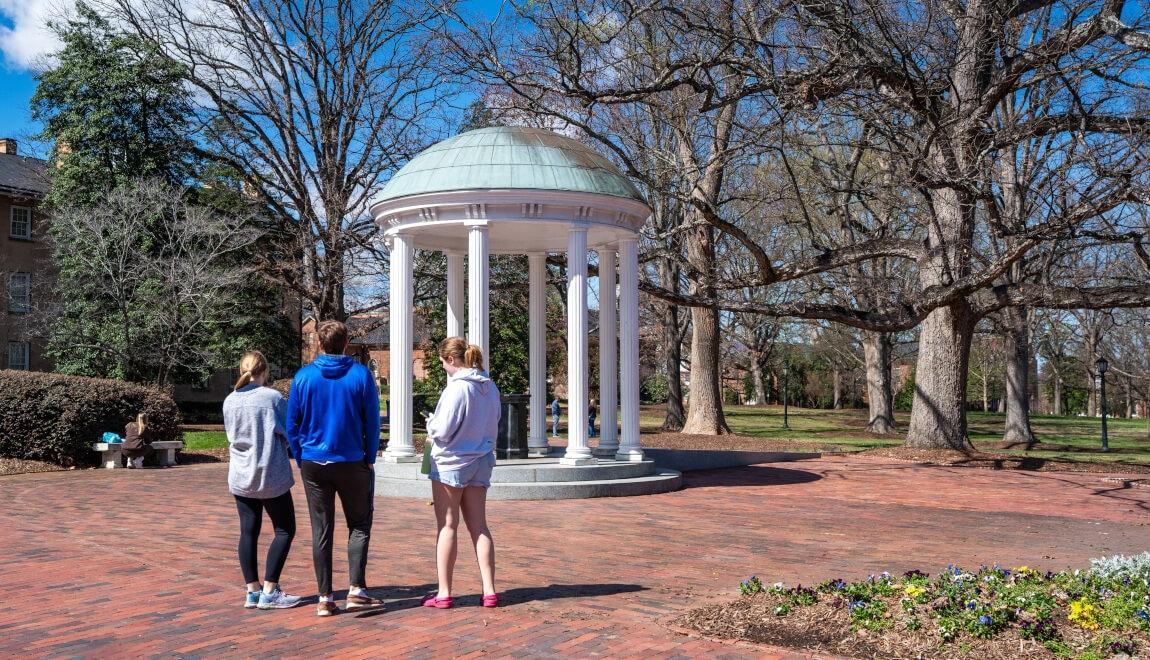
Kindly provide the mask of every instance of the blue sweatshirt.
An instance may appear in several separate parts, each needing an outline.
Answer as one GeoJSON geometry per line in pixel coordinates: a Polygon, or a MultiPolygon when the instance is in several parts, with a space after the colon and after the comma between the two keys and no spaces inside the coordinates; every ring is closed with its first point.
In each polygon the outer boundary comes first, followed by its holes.
{"type": "Polygon", "coordinates": [[[298,463],[303,460],[318,462],[346,462],[363,461],[368,464],[375,464],[380,442],[380,416],[379,395],[374,379],[368,369],[349,356],[325,355],[300,369],[293,379],[288,402],[287,433],[292,452],[298,463]]]}

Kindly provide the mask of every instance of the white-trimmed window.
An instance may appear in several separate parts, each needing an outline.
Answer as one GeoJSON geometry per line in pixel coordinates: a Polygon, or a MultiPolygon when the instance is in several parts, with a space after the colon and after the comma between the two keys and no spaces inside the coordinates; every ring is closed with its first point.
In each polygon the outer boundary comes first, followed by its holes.
{"type": "Polygon", "coordinates": [[[21,239],[32,239],[32,210],[28,207],[22,207],[14,206],[10,208],[10,237],[21,239]]]}
{"type": "Polygon", "coordinates": [[[29,370],[30,356],[30,346],[28,342],[8,342],[7,368],[14,370],[21,370],[25,371],[29,370]]]}
{"type": "Polygon", "coordinates": [[[31,273],[12,273],[9,278],[8,291],[8,311],[14,313],[27,313],[31,311],[31,273]]]}

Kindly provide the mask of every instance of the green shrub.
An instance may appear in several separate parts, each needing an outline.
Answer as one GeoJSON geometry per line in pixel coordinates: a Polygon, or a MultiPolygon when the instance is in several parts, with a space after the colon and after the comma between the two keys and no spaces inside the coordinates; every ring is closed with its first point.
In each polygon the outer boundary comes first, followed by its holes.
{"type": "Polygon", "coordinates": [[[913,404],[915,389],[915,374],[912,372],[907,380],[899,391],[895,393],[894,402],[895,409],[903,411],[907,411],[911,410],[913,404]]]}
{"type": "Polygon", "coordinates": [[[643,402],[653,404],[667,402],[669,395],[669,386],[667,377],[660,374],[655,374],[643,380],[640,389],[640,397],[643,402]]]}
{"type": "Polygon", "coordinates": [[[142,411],[148,414],[152,439],[160,441],[181,439],[180,415],[176,405],[168,394],[146,386],[121,381],[48,373],[2,370],[0,374],[0,457],[48,461],[63,465],[94,464],[98,456],[91,447],[107,430],[123,435],[126,424],[142,411]]]}

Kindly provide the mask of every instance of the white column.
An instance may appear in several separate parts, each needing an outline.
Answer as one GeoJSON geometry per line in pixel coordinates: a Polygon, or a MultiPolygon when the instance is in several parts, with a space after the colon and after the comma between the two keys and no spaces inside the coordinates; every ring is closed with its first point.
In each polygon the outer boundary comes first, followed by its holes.
{"type": "Polygon", "coordinates": [[[619,447],[617,431],[618,413],[617,394],[618,390],[616,301],[616,254],[614,249],[598,249],[599,289],[599,358],[600,440],[596,451],[597,455],[614,457],[619,447]]]}
{"type": "Polygon", "coordinates": [[[412,436],[413,319],[413,244],[410,235],[396,234],[391,237],[390,256],[389,361],[389,393],[390,405],[388,446],[383,458],[387,463],[414,462],[419,460],[415,455],[412,436]]]}
{"type": "Polygon", "coordinates": [[[486,224],[469,225],[468,282],[468,342],[480,346],[484,357],[484,369],[489,370],[490,358],[488,342],[489,330],[489,263],[488,230],[486,224]]]}
{"type": "Polygon", "coordinates": [[[547,455],[550,449],[547,435],[547,379],[546,356],[547,352],[546,337],[546,253],[531,253],[529,257],[529,358],[530,400],[528,454],[531,457],[539,457],[547,455]]]}
{"type": "Polygon", "coordinates": [[[619,240],[620,294],[619,309],[620,343],[620,392],[621,414],[621,441],[616,460],[641,461],[644,456],[640,446],[639,391],[639,341],[637,236],[619,240]]]}
{"type": "Polygon", "coordinates": [[[464,337],[466,313],[464,295],[464,255],[457,252],[446,252],[447,264],[447,322],[446,337],[464,337]]]}
{"type": "Polygon", "coordinates": [[[587,228],[572,228],[569,233],[567,282],[568,286],[568,393],[569,405],[568,444],[564,457],[559,461],[563,464],[572,465],[592,464],[596,462],[588,446],[588,359],[587,260],[587,228]]]}

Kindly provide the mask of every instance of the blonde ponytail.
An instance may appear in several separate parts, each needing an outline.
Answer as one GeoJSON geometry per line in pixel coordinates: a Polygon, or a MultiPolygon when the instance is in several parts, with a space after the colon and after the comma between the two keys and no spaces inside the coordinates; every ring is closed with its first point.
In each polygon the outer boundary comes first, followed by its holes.
{"type": "Polygon", "coordinates": [[[484,366],[484,360],[482,350],[478,345],[468,344],[462,337],[450,337],[443,340],[439,346],[439,355],[445,359],[452,357],[459,364],[465,367],[482,370],[484,366]]]}
{"type": "Polygon", "coordinates": [[[482,350],[479,346],[470,343],[465,352],[463,358],[463,363],[467,366],[475,369],[482,370],[484,366],[484,360],[482,350]]]}
{"type": "Polygon", "coordinates": [[[233,388],[237,390],[252,382],[252,380],[268,371],[268,364],[264,355],[259,351],[247,351],[243,356],[240,362],[239,367],[240,375],[233,388]]]}

